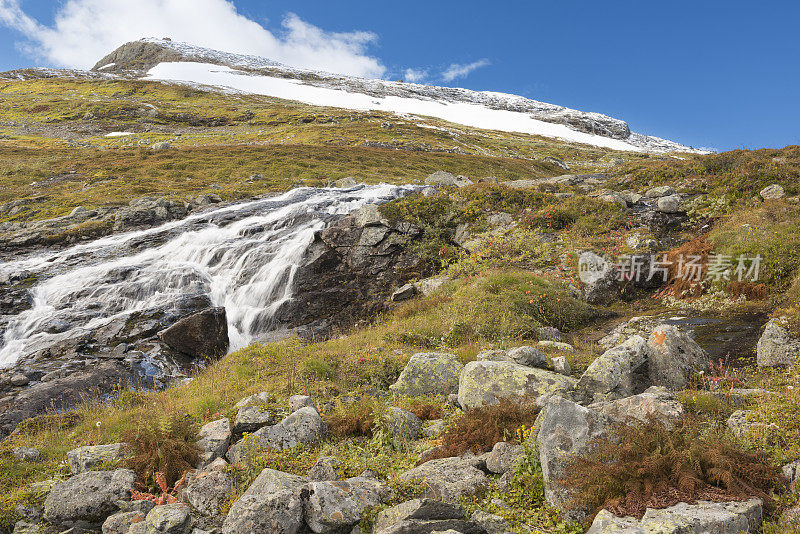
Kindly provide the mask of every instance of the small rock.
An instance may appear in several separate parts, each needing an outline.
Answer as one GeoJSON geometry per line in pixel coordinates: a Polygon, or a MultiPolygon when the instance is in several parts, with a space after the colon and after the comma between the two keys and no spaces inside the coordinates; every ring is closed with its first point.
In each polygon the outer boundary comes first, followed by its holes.
{"type": "Polygon", "coordinates": [[[251,534],[258,533],[283,534],[299,534],[303,526],[303,504],[298,491],[284,490],[276,493],[251,495],[245,494],[234,503],[223,524],[222,534],[251,534]]]}
{"type": "Polygon", "coordinates": [[[673,188],[669,186],[659,186],[650,189],[645,192],[645,197],[650,198],[656,198],[673,195],[675,192],[673,188]]]}
{"type": "Polygon", "coordinates": [[[773,184],[766,187],[760,191],[760,196],[765,200],[775,200],[783,198],[785,194],[784,188],[778,184],[773,184]]]}
{"type": "Polygon", "coordinates": [[[583,292],[586,301],[592,304],[608,305],[619,296],[619,285],[617,279],[617,271],[613,263],[590,251],[580,253],[578,263],[580,280],[584,283],[583,292]]]}
{"type": "Polygon", "coordinates": [[[747,410],[737,410],[727,419],[727,427],[732,433],[738,437],[740,437],[748,433],[762,431],[771,428],[777,429],[778,427],[774,424],[768,424],[758,421],[751,420],[752,412],[747,410]]]}
{"type": "Polygon", "coordinates": [[[422,433],[425,437],[432,438],[437,438],[442,432],[446,428],[446,423],[440,419],[436,420],[429,421],[427,425],[423,428],[422,433]]]}
{"type": "Polygon", "coordinates": [[[666,213],[676,213],[684,211],[682,205],[681,197],[678,195],[672,195],[659,198],[657,202],[657,208],[659,212],[666,213]]]}
{"type": "Polygon", "coordinates": [[[38,462],[41,458],[41,453],[38,449],[30,447],[15,447],[12,451],[14,458],[20,461],[27,462],[38,462]]]}
{"type": "Polygon", "coordinates": [[[545,340],[537,342],[538,347],[545,350],[554,350],[563,352],[574,353],[576,349],[571,345],[567,343],[545,340]]]}
{"type": "Polygon", "coordinates": [[[551,364],[554,371],[558,373],[566,376],[570,376],[572,372],[571,367],[565,356],[557,356],[551,358],[551,364]]]}
{"type": "MultiPolygon", "coordinates": [[[[303,407],[290,415],[276,425],[263,427],[250,435],[255,443],[265,448],[283,450],[300,445],[313,445],[323,440],[327,434],[327,426],[324,422],[315,408],[309,407],[303,407]]],[[[241,463],[247,453],[244,441],[240,441],[229,448],[227,456],[232,463],[241,463]]]]}
{"type": "Polygon", "coordinates": [[[368,509],[384,501],[390,493],[389,489],[376,479],[352,478],[342,481],[310,482],[304,492],[304,509],[306,522],[314,533],[331,533],[340,532],[356,525],[360,520],[363,513],[368,509]]]}
{"type": "Polygon", "coordinates": [[[347,177],[334,181],[334,186],[337,188],[348,188],[355,187],[359,183],[352,177],[347,177]]]}
{"type": "Polygon", "coordinates": [[[86,446],[71,450],[67,453],[67,457],[71,472],[74,475],[98,467],[105,463],[115,463],[123,457],[121,442],[112,444],[91,446],[86,446]]]}
{"type": "Polygon", "coordinates": [[[29,378],[25,375],[20,373],[15,373],[17,374],[12,375],[10,379],[10,383],[14,386],[18,387],[22,387],[26,385],[30,382],[29,378]]]}
{"type": "Polygon", "coordinates": [[[102,524],[102,534],[128,534],[132,524],[144,521],[146,514],[138,511],[129,511],[125,512],[119,512],[108,517],[102,524]]]}
{"type": "Polygon", "coordinates": [[[230,495],[232,490],[232,482],[230,476],[221,471],[211,471],[209,472],[203,472],[191,477],[184,493],[189,504],[196,510],[202,514],[208,516],[219,515],[221,506],[230,495]]]}
{"type": "Polygon", "coordinates": [[[315,463],[309,471],[307,477],[309,481],[332,481],[339,480],[339,476],[337,470],[340,464],[337,459],[327,456],[321,456],[315,463]]]}
{"type": "Polygon", "coordinates": [[[470,517],[470,521],[478,525],[488,534],[505,534],[511,531],[511,524],[500,515],[486,513],[480,510],[476,510],[470,517]]]}
{"type": "Polygon", "coordinates": [[[293,412],[305,407],[310,407],[316,409],[316,404],[310,396],[302,395],[292,395],[288,401],[289,409],[293,412]]]}
{"type": "Polygon", "coordinates": [[[686,389],[690,385],[693,375],[708,368],[709,358],[705,351],[689,335],[673,325],[661,325],[654,330],[648,339],[647,345],[649,376],[650,384],[654,385],[663,386],[676,391],[686,389]]]}
{"type": "Polygon", "coordinates": [[[425,184],[440,187],[464,187],[473,183],[471,180],[462,176],[456,176],[450,173],[442,171],[438,171],[428,176],[425,180],[425,184]]]}
{"type": "Polygon", "coordinates": [[[785,478],[789,481],[791,490],[794,492],[797,491],[800,480],[800,460],[798,460],[785,465],[782,469],[782,472],[785,478]]]}
{"type": "Polygon", "coordinates": [[[800,355],[800,340],[789,332],[788,327],[789,322],[787,317],[771,318],[765,328],[764,332],[760,338],[757,345],[757,364],[761,367],[786,366],[794,365],[800,355]]]}
{"type": "Polygon", "coordinates": [[[557,328],[553,327],[546,326],[537,328],[537,337],[539,341],[549,341],[562,342],[562,334],[557,328]]]}
{"type": "Polygon", "coordinates": [[[150,149],[157,151],[166,150],[170,148],[171,148],[171,143],[167,141],[161,141],[163,142],[158,142],[153,144],[150,149]]]}
{"type": "Polygon", "coordinates": [[[527,346],[522,346],[510,350],[507,355],[516,363],[527,366],[541,368],[548,368],[548,358],[544,353],[533,347],[527,346]]]}
{"type": "Polygon", "coordinates": [[[465,458],[452,457],[431,460],[403,473],[400,478],[404,480],[420,479],[426,482],[426,493],[425,497],[451,503],[457,503],[460,496],[474,493],[480,488],[488,484],[489,480],[485,474],[475,466],[483,463],[474,458],[465,458]]]}
{"type": "Polygon", "coordinates": [[[398,302],[410,299],[414,297],[419,292],[415,284],[408,283],[404,285],[395,291],[391,296],[391,300],[394,302],[398,302]]]}
{"type": "Polygon", "coordinates": [[[185,534],[191,520],[189,507],[182,503],[174,503],[154,507],[146,516],[144,522],[147,533],[170,534],[185,534]]]}
{"type": "Polygon", "coordinates": [[[252,433],[262,427],[272,424],[274,416],[272,412],[260,406],[247,406],[240,409],[235,420],[232,432],[235,435],[240,436],[245,433],[252,433]]]}
{"type": "Polygon", "coordinates": [[[218,358],[228,353],[229,341],[225,307],[216,307],[201,311],[183,318],[158,334],[160,340],[176,351],[195,358],[212,359],[218,358]]]}
{"type": "Polygon", "coordinates": [[[412,441],[419,438],[422,425],[421,421],[415,414],[397,407],[387,407],[384,411],[381,419],[385,427],[388,434],[392,437],[405,441],[412,441]]]}
{"type": "Polygon", "coordinates": [[[275,398],[268,392],[264,391],[244,398],[237,402],[235,406],[236,408],[240,408],[248,406],[259,405],[265,405],[270,403],[275,398]]]}
{"type": "Polygon", "coordinates": [[[202,466],[211,463],[212,461],[225,455],[230,443],[231,435],[231,429],[230,422],[226,417],[203,425],[198,433],[199,440],[197,444],[201,451],[200,464],[202,466]]]}
{"type": "Polygon", "coordinates": [[[495,474],[503,474],[514,469],[516,465],[525,452],[524,446],[505,442],[499,442],[494,445],[492,451],[486,456],[486,466],[489,471],[495,474]]]}
{"type": "Polygon", "coordinates": [[[662,423],[665,427],[670,428],[676,423],[681,420],[685,412],[683,404],[678,400],[673,392],[666,388],[654,386],[647,389],[644,393],[613,401],[596,403],[588,407],[620,421],[635,421],[647,424],[652,418],[662,423]]]}
{"type": "Polygon", "coordinates": [[[460,530],[465,526],[464,511],[461,506],[436,500],[423,498],[407,501],[382,511],[376,517],[373,526],[373,531],[377,534],[396,534],[407,533],[411,534],[433,532],[438,530],[443,531],[455,528],[460,530]]]}

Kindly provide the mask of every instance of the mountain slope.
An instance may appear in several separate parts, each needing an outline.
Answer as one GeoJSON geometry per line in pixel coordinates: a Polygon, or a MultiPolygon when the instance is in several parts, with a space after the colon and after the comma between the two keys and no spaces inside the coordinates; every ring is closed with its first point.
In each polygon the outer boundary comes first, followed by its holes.
{"type": "Polygon", "coordinates": [[[367,111],[380,110],[402,115],[437,117],[457,124],[486,129],[537,135],[618,150],[654,152],[696,152],[691,148],[659,138],[633,133],[624,121],[596,113],[583,112],[510,94],[357,78],[288,67],[260,57],[231,54],[166,40],[145,39],[124,45],[99,61],[92,70],[98,72],[226,88],[245,93],[267,95],[317,105],[367,111]]]}

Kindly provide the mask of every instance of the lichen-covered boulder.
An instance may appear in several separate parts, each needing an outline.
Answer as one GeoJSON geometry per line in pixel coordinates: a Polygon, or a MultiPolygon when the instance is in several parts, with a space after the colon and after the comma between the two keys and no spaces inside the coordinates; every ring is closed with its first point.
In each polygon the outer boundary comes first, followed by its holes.
{"type": "Polygon", "coordinates": [[[420,436],[422,426],[422,422],[415,414],[397,407],[387,407],[381,415],[381,421],[389,435],[394,438],[406,441],[417,440],[420,436]]]}
{"type": "MultiPolygon", "coordinates": [[[[574,496],[574,490],[565,484],[564,480],[574,459],[589,452],[595,440],[602,439],[614,439],[614,420],[605,414],[592,410],[560,397],[553,397],[543,408],[536,421],[536,438],[545,486],[545,497],[549,504],[560,509],[574,496]]],[[[586,518],[590,511],[586,509],[575,508],[562,511],[568,520],[581,521],[586,518]]]]}
{"type": "Polygon", "coordinates": [[[674,393],[666,388],[654,385],[641,394],[635,395],[617,400],[592,404],[588,407],[620,421],[630,421],[636,423],[646,423],[653,419],[662,423],[665,427],[670,428],[682,418],[685,412],[684,406],[676,397],[674,393]]]}
{"type": "Polygon", "coordinates": [[[775,200],[783,198],[785,195],[785,190],[781,185],[777,184],[771,184],[760,191],[760,196],[765,200],[775,200]]]}
{"type": "Polygon", "coordinates": [[[622,397],[632,395],[646,377],[647,347],[647,343],[641,336],[635,335],[623,343],[606,351],[591,364],[578,381],[577,388],[582,392],[598,395],[616,394],[622,397]]]}
{"type": "Polygon", "coordinates": [[[458,403],[465,411],[479,406],[498,404],[501,400],[527,397],[532,400],[544,394],[562,394],[572,389],[575,385],[575,379],[541,369],[534,368],[510,362],[496,361],[475,361],[467,364],[461,374],[458,391],[458,403]]]}
{"type": "Polygon", "coordinates": [[[240,408],[236,416],[232,432],[236,436],[240,436],[244,433],[252,433],[263,427],[273,423],[274,416],[273,412],[261,406],[255,405],[253,406],[247,406],[240,408]]]}
{"type": "Polygon", "coordinates": [[[544,353],[534,347],[526,346],[521,346],[508,351],[508,356],[516,363],[523,365],[540,368],[548,368],[548,358],[544,353]]]}
{"type": "Polygon", "coordinates": [[[389,489],[379,481],[374,479],[358,477],[340,481],[311,482],[303,491],[305,519],[310,529],[316,533],[332,533],[345,531],[358,523],[366,510],[384,501],[389,495],[389,489]]]}
{"type": "Polygon", "coordinates": [[[471,494],[489,483],[489,479],[484,472],[477,467],[481,462],[475,458],[468,458],[450,457],[448,458],[436,459],[428,461],[403,473],[400,477],[404,480],[420,479],[426,483],[426,498],[438,500],[450,503],[458,503],[460,496],[471,494]]]}
{"type": "Polygon", "coordinates": [[[699,502],[695,504],[680,503],[665,509],[648,509],[640,521],[631,517],[618,518],[604,509],[597,515],[586,534],[739,534],[758,531],[762,522],[763,505],[761,499],[752,499],[747,501],[733,502],[699,502]]]}
{"type": "Polygon", "coordinates": [[[338,471],[340,467],[339,461],[332,457],[321,455],[309,471],[307,476],[309,481],[326,481],[339,480],[339,476],[338,471]]]}
{"type": "Polygon", "coordinates": [[[276,493],[244,495],[234,503],[223,524],[222,534],[249,534],[261,532],[275,534],[298,534],[304,526],[303,519],[303,503],[298,491],[284,490],[276,493]]]}
{"type": "Polygon", "coordinates": [[[771,319],[767,324],[764,331],[757,344],[757,363],[759,367],[788,366],[794,365],[800,355],[800,340],[789,332],[788,327],[788,319],[785,317],[771,319]]]}
{"type": "Polygon", "coordinates": [[[233,463],[241,463],[247,453],[248,445],[271,449],[282,450],[294,447],[298,445],[313,445],[323,440],[327,434],[327,426],[315,408],[305,407],[294,412],[275,425],[263,427],[244,439],[239,441],[228,449],[227,457],[233,463]]]}
{"type": "Polygon", "coordinates": [[[222,471],[209,471],[199,473],[191,477],[184,492],[187,500],[192,507],[203,515],[211,516],[219,514],[221,506],[230,495],[232,490],[232,482],[230,476],[226,473],[222,471]]]}
{"type": "Polygon", "coordinates": [[[191,520],[190,511],[189,507],[182,503],[173,503],[154,507],[146,516],[144,522],[144,529],[147,534],[186,534],[191,520]]]}
{"type": "Polygon", "coordinates": [[[119,509],[117,502],[130,500],[136,479],[135,473],[128,469],[119,469],[114,471],[87,471],[74,476],[53,487],[44,503],[44,517],[48,522],[58,525],[68,525],[80,520],[91,524],[100,524],[110,515],[119,509]]]}
{"type": "Polygon", "coordinates": [[[591,304],[605,305],[610,303],[618,297],[620,289],[617,279],[617,272],[613,263],[590,251],[580,253],[579,260],[580,278],[584,285],[583,290],[584,298],[591,304]]]}
{"type": "Polygon", "coordinates": [[[72,474],[77,474],[91,469],[100,466],[105,463],[112,463],[117,461],[122,458],[122,443],[113,443],[115,444],[87,446],[77,448],[67,452],[67,458],[72,474]]]}
{"type": "Polygon", "coordinates": [[[102,523],[102,534],[128,534],[132,524],[144,521],[146,513],[138,511],[129,511],[125,512],[120,512],[110,516],[102,523]]]}
{"type": "Polygon", "coordinates": [[[461,506],[431,499],[412,499],[382,511],[378,514],[373,525],[373,533],[378,534],[408,534],[442,532],[447,531],[472,534],[483,533],[483,529],[464,520],[465,512],[461,506]]]}
{"type": "Polygon", "coordinates": [[[412,356],[395,383],[389,387],[395,393],[410,396],[417,396],[455,393],[458,389],[459,381],[459,376],[464,366],[456,355],[445,353],[417,353],[412,356]]]}
{"type": "Polygon", "coordinates": [[[242,495],[271,494],[286,490],[297,491],[306,485],[307,481],[305,478],[269,468],[265,468],[242,495]]]}
{"type": "Polygon", "coordinates": [[[509,471],[513,470],[526,451],[522,445],[503,442],[499,442],[494,445],[492,450],[485,458],[487,470],[495,474],[503,474],[509,471]]]}
{"type": "Polygon", "coordinates": [[[648,339],[647,346],[649,381],[651,385],[663,386],[675,390],[682,390],[689,387],[693,375],[708,368],[709,357],[696,341],[680,329],[673,325],[661,325],[652,332],[648,339]]]}
{"type": "Polygon", "coordinates": [[[206,465],[218,458],[224,456],[228,448],[232,434],[230,422],[227,418],[223,418],[211,422],[201,427],[198,433],[199,438],[197,445],[201,452],[200,457],[199,465],[202,466],[206,465]]]}

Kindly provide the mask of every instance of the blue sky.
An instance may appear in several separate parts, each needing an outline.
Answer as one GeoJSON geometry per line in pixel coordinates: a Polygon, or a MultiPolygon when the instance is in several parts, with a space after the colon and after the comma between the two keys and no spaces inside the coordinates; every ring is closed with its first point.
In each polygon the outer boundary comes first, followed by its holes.
{"type": "Polygon", "coordinates": [[[236,0],[232,8],[225,0],[137,0],[138,15],[121,13],[121,0],[72,0],[65,2],[34,0],[0,0],[0,65],[0,71],[24,66],[70,64],[85,56],[90,65],[125,31],[162,38],[166,32],[206,38],[219,20],[229,32],[213,43],[247,52],[264,51],[285,62],[317,67],[322,62],[341,72],[409,79],[409,71],[426,74],[424,82],[513,93],[582,110],[599,112],[627,120],[633,130],[678,141],[685,144],[719,149],[777,147],[800,143],[800,2],[684,1],[661,2],[624,0],[434,1],[408,0],[398,3],[368,1],[236,0]],[[61,12],[62,26],[53,28],[56,14],[61,12]],[[96,17],[95,9],[106,10],[96,17]]]}

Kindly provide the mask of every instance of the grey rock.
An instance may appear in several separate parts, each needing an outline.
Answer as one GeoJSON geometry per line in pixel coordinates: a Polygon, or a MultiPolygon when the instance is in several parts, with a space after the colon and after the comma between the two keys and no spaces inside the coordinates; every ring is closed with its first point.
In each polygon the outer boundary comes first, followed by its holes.
{"type": "Polygon", "coordinates": [[[308,473],[308,481],[334,481],[340,478],[337,471],[340,465],[337,459],[327,456],[320,456],[308,473]]]}
{"type": "Polygon", "coordinates": [[[579,271],[580,278],[584,285],[583,291],[585,299],[592,304],[599,304],[603,305],[608,304],[615,300],[619,294],[619,285],[617,281],[617,272],[612,262],[608,261],[604,258],[590,251],[586,251],[579,255],[579,271]]]}
{"type": "Polygon", "coordinates": [[[394,438],[405,441],[412,441],[418,439],[420,436],[422,426],[422,422],[415,414],[397,407],[387,407],[382,414],[381,420],[385,427],[388,434],[394,438]]]}
{"type": "Polygon", "coordinates": [[[20,461],[27,462],[38,462],[41,458],[41,453],[38,449],[31,447],[14,447],[12,450],[12,454],[14,458],[20,461]]]}
{"type": "Polygon", "coordinates": [[[503,474],[514,469],[516,465],[525,453],[525,449],[522,445],[503,442],[497,442],[494,446],[491,452],[487,455],[485,460],[487,469],[492,473],[497,474],[503,474]]]}
{"type": "Polygon", "coordinates": [[[403,480],[421,479],[426,482],[426,498],[452,503],[457,503],[460,496],[471,494],[487,484],[489,480],[483,472],[475,466],[482,464],[475,458],[464,458],[453,457],[430,460],[401,474],[403,480]]]}
{"type": "Polygon", "coordinates": [[[547,340],[538,341],[537,345],[540,349],[556,351],[571,353],[575,353],[575,348],[571,345],[567,343],[547,340]]]}
{"type": "Polygon", "coordinates": [[[44,517],[48,522],[59,525],[66,525],[79,521],[83,521],[99,525],[110,515],[118,510],[117,502],[130,500],[136,479],[136,475],[132,470],[124,469],[119,469],[115,471],[89,471],[81,473],[53,487],[44,503],[44,517]]]}
{"type": "Polygon", "coordinates": [[[221,471],[208,471],[199,473],[191,477],[184,492],[186,499],[193,508],[202,514],[207,516],[211,516],[219,514],[221,506],[230,495],[232,490],[232,482],[229,475],[221,471]]]}
{"type": "Polygon", "coordinates": [[[439,276],[437,277],[433,277],[421,280],[417,285],[420,292],[424,295],[430,295],[436,291],[447,281],[447,277],[443,276],[439,276]]]}
{"type": "Polygon", "coordinates": [[[644,196],[630,190],[626,190],[618,193],[628,204],[633,205],[639,203],[644,196]]]}
{"type": "Polygon", "coordinates": [[[418,291],[416,284],[408,283],[397,289],[391,296],[391,300],[394,302],[399,302],[407,300],[412,298],[417,295],[418,291]]]}
{"type": "Polygon", "coordinates": [[[196,201],[198,205],[203,206],[213,204],[217,204],[222,202],[221,196],[211,193],[213,194],[204,194],[197,197],[196,201]]]}
{"type": "Polygon", "coordinates": [[[250,433],[254,432],[260,428],[274,423],[274,415],[272,411],[266,409],[261,406],[247,406],[240,409],[236,416],[232,432],[235,435],[239,436],[245,433],[250,433]]]}
{"type": "Polygon", "coordinates": [[[302,477],[268,468],[265,468],[247,489],[243,495],[267,495],[287,491],[297,492],[307,484],[308,480],[302,477]]]}
{"type": "Polygon", "coordinates": [[[19,373],[14,373],[9,380],[12,385],[18,387],[22,387],[28,384],[30,380],[25,374],[19,373]]]}
{"type": "MultiPolygon", "coordinates": [[[[276,425],[263,427],[252,434],[253,443],[265,448],[282,450],[294,447],[298,445],[313,445],[323,440],[327,434],[327,426],[322,419],[316,409],[309,407],[304,407],[294,412],[276,425]]],[[[248,451],[244,449],[247,445],[241,440],[228,450],[228,459],[233,463],[241,463],[248,451]]]]}
{"type": "MultiPolygon", "coordinates": [[[[594,441],[600,439],[614,439],[613,432],[614,420],[606,415],[589,409],[563,398],[553,396],[544,407],[537,419],[536,427],[537,431],[536,438],[545,486],[545,497],[549,504],[560,509],[574,496],[573,489],[565,485],[563,481],[575,457],[588,453],[594,441]]],[[[589,510],[577,508],[562,511],[568,520],[581,521],[587,517],[589,510]]]]}
{"type": "Polygon", "coordinates": [[[581,391],[604,395],[614,392],[621,396],[627,396],[633,394],[638,384],[646,374],[647,350],[647,342],[640,336],[633,336],[622,344],[609,350],[594,360],[583,374],[578,382],[577,388],[581,391]]]}
{"type": "Polygon", "coordinates": [[[265,405],[269,403],[275,399],[270,393],[265,391],[246,397],[242,399],[236,403],[235,407],[240,408],[248,406],[265,405]]]}
{"type": "Polygon", "coordinates": [[[174,503],[154,507],[146,516],[144,522],[147,533],[170,534],[186,534],[191,520],[189,507],[182,503],[174,503]]]}
{"type": "Polygon", "coordinates": [[[350,188],[359,184],[353,177],[346,177],[341,179],[334,181],[334,186],[337,188],[350,188]]]}
{"type": "Polygon", "coordinates": [[[784,198],[785,194],[784,188],[778,184],[773,184],[766,187],[760,191],[760,196],[765,200],[775,200],[779,199],[784,198]]]}
{"type": "Polygon", "coordinates": [[[225,455],[231,440],[231,429],[230,422],[226,417],[218,420],[213,421],[202,426],[198,434],[199,439],[197,445],[201,451],[200,466],[206,465],[219,458],[225,455]]]}
{"type": "Polygon", "coordinates": [[[425,184],[440,187],[464,187],[473,183],[471,180],[462,176],[456,176],[450,173],[442,171],[437,171],[430,175],[425,180],[425,184]]]}
{"type": "Polygon", "coordinates": [[[396,383],[390,386],[391,391],[397,394],[412,396],[446,394],[458,392],[459,376],[464,366],[456,355],[447,353],[417,353],[412,356],[400,375],[396,383]]]}
{"type": "Polygon", "coordinates": [[[67,458],[70,468],[71,474],[77,474],[94,468],[106,463],[115,463],[123,457],[121,442],[105,445],[86,446],[71,450],[67,454],[67,458]]]}
{"type": "Polygon", "coordinates": [[[600,200],[606,202],[613,203],[624,209],[628,208],[628,204],[624,197],[614,192],[610,192],[600,196],[600,200]]]}
{"type": "Polygon", "coordinates": [[[646,191],[645,197],[650,199],[673,195],[675,193],[674,189],[670,186],[657,186],[659,187],[654,187],[646,191]]]}
{"type": "Polygon", "coordinates": [[[537,339],[540,341],[554,341],[559,342],[563,341],[562,334],[557,328],[545,326],[537,328],[537,339]]]}
{"type": "Polygon", "coordinates": [[[758,498],[747,501],[722,503],[700,502],[692,505],[684,503],[660,510],[648,509],[641,520],[629,517],[619,519],[604,509],[597,515],[586,534],[709,534],[741,534],[758,530],[762,522],[762,502],[758,498]]]}
{"type": "Polygon", "coordinates": [[[497,212],[490,215],[486,217],[487,223],[492,227],[508,227],[514,225],[514,220],[511,214],[503,212],[497,212]]]}
{"type": "Polygon", "coordinates": [[[412,533],[421,532],[427,533],[432,530],[421,530],[425,526],[436,528],[448,528],[461,525],[455,522],[448,524],[443,522],[449,520],[462,520],[465,512],[461,506],[431,499],[413,499],[382,511],[377,515],[372,528],[375,533],[406,532],[406,530],[391,530],[397,525],[403,524],[407,527],[407,531],[412,533]],[[436,520],[440,523],[429,523],[436,520]]]}
{"type": "Polygon", "coordinates": [[[342,481],[310,482],[304,493],[304,513],[306,522],[312,531],[316,533],[335,533],[354,526],[359,522],[363,513],[368,509],[380,503],[388,497],[389,489],[376,479],[358,478],[352,478],[342,481]]]}
{"type": "Polygon", "coordinates": [[[644,393],[613,401],[594,403],[589,408],[621,421],[646,423],[653,419],[659,421],[668,428],[672,428],[674,424],[681,420],[685,413],[683,404],[678,400],[673,392],[664,387],[654,386],[649,388],[644,393]]]}
{"type": "Polygon", "coordinates": [[[727,428],[735,435],[740,437],[751,432],[756,432],[763,431],[770,428],[777,429],[777,425],[764,423],[756,420],[752,420],[752,412],[748,410],[737,410],[727,419],[727,428]]]}
{"type": "Polygon", "coordinates": [[[135,511],[130,511],[126,512],[119,512],[108,517],[102,524],[102,534],[128,534],[130,528],[133,523],[138,523],[144,521],[146,513],[135,511]]]}
{"type": "Polygon", "coordinates": [[[666,213],[676,213],[684,211],[682,204],[681,197],[678,195],[671,195],[667,196],[664,196],[658,199],[657,204],[657,208],[659,212],[666,213]]]}
{"type": "Polygon", "coordinates": [[[439,436],[445,428],[446,424],[443,420],[439,419],[440,420],[432,420],[423,428],[422,433],[425,437],[431,438],[435,438],[439,436]]]}
{"type": "Polygon", "coordinates": [[[661,325],[654,330],[648,339],[647,343],[649,376],[650,384],[666,387],[675,390],[682,390],[689,387],[693,374],[708,368],[709,358],[703,349],[689,335],[673,325],[661,325]]]}
{"type": "Polygon", "coordinates": [[[762,335],[759,340],[757,346],[757,363],[759,367],[788,366],[794,365],[800,355],[800,340],[789,332],[788,327],[788,318],[784,317],[774,318],[769,320],[762,335]]]}
{"type": "Polygon", "coordinates": [[[470,517],[470,521],[478,525],[488,534],[505,534],[511,532],[511,524],[501,516],[484,512],[480,510],[476,510],[470,517]]]}
{"type": "Polygon", "coordinates": [[[789,481],[791,490],[794,492],[796,492],[800,483],[800,460],[798,460],[785,465],[782,468],[782,473],[787,480],[789,481]]]}
{"type": "Polygon", "coordinates": [[[161,141],[163,142],[158,142],[153,144],[150,149],[157,151],[166,150],[170,148],[171,148],[171,143],[167,141],[161,141]]]}
{"type": "Polygon", "coordinates": [[[544,394],[551,393],[562,394],[574,388],[575,379],[544,370],[504,361],[472,361],[465,366],[459,381],[458,401],[463,410],[467,410],[484,405],[496,404],[505,399],[520,399],[526,397],[532,400],[544,394]]]}
{"type": "Polygon", "coordinates": [[[558,373],[566,376],[570,376],[572,372],[572,369],[566,357],[564,356],[556,356],[551,358],[551,365],[554,371],[558,373]]]}
{"type": "Polygon", "coordinates": [[[521,346],[508,351],[508,356],[515,362],[519,364],[533,367],[544,368],[548,368],[548,358],[544,353],[534,347],[526,346],[521,346]]]}
{"type": "Polygon", "coordinates": [[[290,411],[294,412],[302,408],[306,407],[310,407],[316,409],[316,404],[310,396],[304,395],[293,395],[288,399],[288,403],[290,411]]]}

